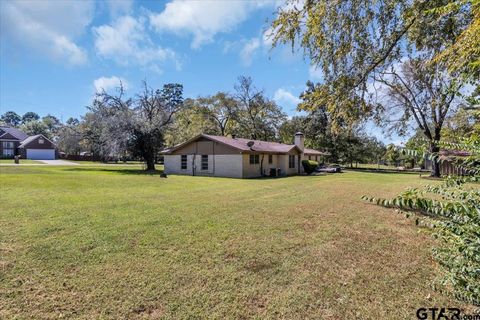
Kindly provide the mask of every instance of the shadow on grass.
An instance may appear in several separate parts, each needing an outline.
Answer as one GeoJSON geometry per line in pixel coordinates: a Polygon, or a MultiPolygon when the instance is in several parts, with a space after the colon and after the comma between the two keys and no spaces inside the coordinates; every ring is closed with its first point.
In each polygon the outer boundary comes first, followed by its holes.
{"type": "Polygon", "coordinates": [[[396,170],[378,169],[374,169],[354,168],[346,168],[343,170],[348,171],[353,171],[369,173],[388,174],[401,174],[420,175],[424,175],[428,173],[425,171],[412,171],[404,170],[406,171],[396,170]]]}
{"type": "Polygon", "coordinates": [[[72,168],[68,168],[64,169],[64,171],[73,172],[98,172],[115,173],[129,175],[159,175],[164,172],[162,171],[164,170],[145,171],[147,170],[140,169],[110,168],[81,168],[76,167],[72,168]]]}

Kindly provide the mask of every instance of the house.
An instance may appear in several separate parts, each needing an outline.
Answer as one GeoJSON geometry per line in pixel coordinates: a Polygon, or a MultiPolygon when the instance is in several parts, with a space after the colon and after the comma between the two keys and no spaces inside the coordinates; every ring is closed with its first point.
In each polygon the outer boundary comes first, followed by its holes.
{"type": "Polygon", "coordinates": [[[54,143],[41,134],[32,136],[29,136],[20,130],[10,127],[4,126],[0,126],[0,158],[12,158],[17,155],[18,155],[25,159],[40,160],[50,160],[56,158],[56,147],[54,143]]]}
{"type": "Polygon", "coordinates": [[[196,175],[241,178],[248,178],[259,177],[263,175],[278,176],[293,175],[304,172],[300,161],[307,159],[323,162],[323,158],[327,153],[322,152],[304,147],[304,135],[298,131],[295,135],[295,141],[293,145],[232,137],[217,136],[201,134],[172,148],[163,151],[164,159],[164,171],[168,174],[196,175]]]}

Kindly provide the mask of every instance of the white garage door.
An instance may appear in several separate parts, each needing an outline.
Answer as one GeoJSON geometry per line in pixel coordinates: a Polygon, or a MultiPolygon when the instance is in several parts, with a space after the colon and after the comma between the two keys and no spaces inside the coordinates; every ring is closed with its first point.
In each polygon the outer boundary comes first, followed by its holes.
{"type": "Polygon", "coordinates": [[[38,160],[54,160],[55,158],[55,150],[53,149],[27,149],[27,159],[38,160]]]}

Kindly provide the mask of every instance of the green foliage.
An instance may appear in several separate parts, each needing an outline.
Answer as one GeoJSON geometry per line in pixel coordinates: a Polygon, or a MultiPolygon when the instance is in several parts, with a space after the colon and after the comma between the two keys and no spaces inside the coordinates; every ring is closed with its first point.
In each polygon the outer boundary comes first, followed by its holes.
{"type": "Polygon", "coordinates": [[[318,167],[319,163],[317,161],[307,160],[302,160],[302,165],[303,167],[305,172],[310,175],[310,174],[314,172],[314,170],[318,167]]]}
{"type": "Polygon", "coordinates": [[[13,111],[7,111],[0,117],[0,121],[7,125],[14,127],[18,126],[21,122],[22,118],[15,112],[13,111]]]}
{"type": "MultiPolygon", "coordinates": [[[[480,191],[478,185],[480,170],[480,139],[474,136],[461,143],[456,144],[448,143],[443,143],[444,148],[448,147],[454,150],[467,150],[471,156],[457,160],[457,165],[468,171],[473,176],[463,177],[450,177],[439,185],[429,185],[421,189],[413,188],[405,191],[394,198],[387,199],[363,196],[363,199],[381,206],[399,209],[409,217],[411,213],[420,214],[427,218],[421,219],[417,218],[415,223],[434,228],[433,235],[442,241],[443,246],[434,249],[434,256],[444,271],[438,282],[440,290],[451,293],[458,298],[480,306],[480,191]]],[[[418,151],[406,151],[406,153],[417,155],[418,151]]],[[[432,159],[436,159],[436,155],[432,155],[432,159]]]]}
{"type": "Polygon", "coordinates": [[[48,138],[52,138],[51,133],[48,126],[44,122],[36,120],[31,120],[24,123],[20,126],[20,129],[28,135],[34,135],[41,134],[48,138]]]}
{"type": "Polygon", "coordinates": [[[31,121],[37,121],[41,118],[40,117],[37,113],[33,112],[26,112],[22,117],[22,123],[24,124],[31,121]]]}

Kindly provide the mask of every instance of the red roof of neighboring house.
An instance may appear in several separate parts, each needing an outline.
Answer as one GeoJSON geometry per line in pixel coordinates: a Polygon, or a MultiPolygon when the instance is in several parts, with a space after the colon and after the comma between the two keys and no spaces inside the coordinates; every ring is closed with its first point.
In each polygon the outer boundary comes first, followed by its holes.
{"type": "Polygon", "coordinates": [[[439,153],[440,156],[452,156],[467,157],[471,155],[469,152],[460,150],[441,150],[439,153]]]}
{"type": "MultiPolygon", "coordinates": [[[[240,138],[233,138],[222,136],[209,135],[205,134],[200,134],[192,139],[171,148],[163,150],[162,153],[167,154],[172,152],[202,137],[234,148],[242,151],[249,152],[281,153],[288,153],[293,149],[298,147],[294,145],[256,140],[240,138]],[[247,144],[253,142],[253,145],[251,147],[247,144]]],[[[310,149],[305,149],[311,152],[305,152],[311,154],[325,155],[327,154],[316,150],[310,149]]]]}

